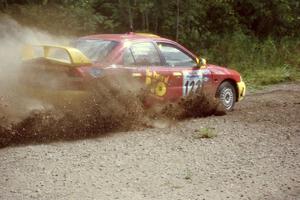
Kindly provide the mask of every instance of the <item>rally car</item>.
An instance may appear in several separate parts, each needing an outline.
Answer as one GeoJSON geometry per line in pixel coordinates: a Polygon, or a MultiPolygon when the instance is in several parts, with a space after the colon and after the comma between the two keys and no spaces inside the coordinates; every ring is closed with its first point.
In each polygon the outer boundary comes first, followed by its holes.
{"type": "Polygon", "coordinates": [[[24,69],[30,69],[35,63],[36,69],[33,74],[32,70],[26,83],[30,91],[41,98],[52,99],[59,101],[63,98],[70,98],[71,102],[78,97],[86,96],[85,83],[89,82],[93,80],[113,75],[115,79],[122,76],[124,71],[134,79],[138,79],[149,88],[149,95],[153,101],[176,101],[200,89],[213,93],[216,98],[219,98],[225,109],[229,111],[233,109],[236,102],[241,100],[245,97],[246,88],[240,74],[234,70],[206,63],[206,60],[199,58],[182,46],[174,41],[151,34],[137,33],[128,33],[124,34],[108,34],[92,35],[79,38],[71,43],[69,47],[61,46],[42,45],[38,46],[27,46],[24,50],[24,69]]]}

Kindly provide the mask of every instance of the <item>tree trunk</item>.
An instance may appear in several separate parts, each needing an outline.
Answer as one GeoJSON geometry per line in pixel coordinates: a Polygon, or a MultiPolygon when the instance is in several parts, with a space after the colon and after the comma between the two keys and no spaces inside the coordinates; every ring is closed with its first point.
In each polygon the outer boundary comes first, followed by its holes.
{"type": "Polygon", "coordinates": [[[154,30],[156,31],[154,31],[157,35],[158,31],[158,27],[159,25],[158,22],[158,14],[156,14],[155,17],[155,25],[154,30]]]}
{"type": "Polygon", "coordinates": [[[179,35],[179,16],[180,18],[179,14],[179,10],[180,12],[179,7],[179,0],[177,0],[177,10],[176,25],[176,41],[178,41],[179,35]]]}
{"type": "Polygon", "coordinates": [[[146,24],[146,30],[149,31],[149,18],[148,9],[145,13],[146,20],[145,18],[146,24]]]}
{"type": "Polygon", "coordinates": [[[142,28],[144,31],[145,27],[145,13],[143,12],[141,12],[142,16],[142,28]]]}
{"type": "Polygon", "coordinates": [[[128,18],[129,22],[129,26],[131,27],[129,27],[131,32],[135,31],[134,30],[134,27],[132,15],[131,5],[130,0],[128,0],[128,10],[129,20],[128,18]]]}
{"type": "Polygon", "coordinates": [[[0,8],[6,9],[8,7],[8,3],[7,0],[3,0],[1,3],[0,8]]]}

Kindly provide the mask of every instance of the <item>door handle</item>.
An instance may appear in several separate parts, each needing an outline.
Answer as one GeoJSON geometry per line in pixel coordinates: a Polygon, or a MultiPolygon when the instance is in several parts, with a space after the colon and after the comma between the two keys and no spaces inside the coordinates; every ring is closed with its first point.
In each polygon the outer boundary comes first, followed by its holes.
{"type": "Polygon", "coordinates": [[[141,77],[143,75],[140,73],[132,73],[132,76],[135,77],[141,77]]]}
{"type": "Polygon", "coordinates": [[[182,73],[180,72],[173,72],[173,76],[180,77],[182,76],[182,73]]]}

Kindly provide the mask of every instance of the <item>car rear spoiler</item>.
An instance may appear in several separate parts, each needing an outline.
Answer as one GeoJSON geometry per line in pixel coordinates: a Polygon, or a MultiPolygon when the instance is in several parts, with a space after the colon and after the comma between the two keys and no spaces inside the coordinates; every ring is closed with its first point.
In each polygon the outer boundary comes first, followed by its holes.
{"type": "Polygon", "coordinates": [[[81,51],[75,48],[62,46],[48,45],[25,45],[22,52],[23,56],[23,60],[28,60],[40,57],[44,57],[45,59],[65,65],[76,66],[88,65],[92,63],[90,59],[85,56],[81,51]],[[41,55],[37,55],[38,50],[42,51],[41,55]],[[56,52],[56,56],[50,55],[54,53],[52,52],[56,52]],[[64,58],[59,58],[55,57],[58,55],[58,57],[62,57],[64,58]],[[61,55],[63,54],[64,56],[61,55]]]}

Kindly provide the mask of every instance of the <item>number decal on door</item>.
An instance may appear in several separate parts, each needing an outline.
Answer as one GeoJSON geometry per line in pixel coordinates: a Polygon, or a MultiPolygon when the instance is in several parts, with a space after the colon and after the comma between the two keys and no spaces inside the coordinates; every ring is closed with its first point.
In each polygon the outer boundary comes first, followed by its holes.
{"type": "Polygon", "coordinates": [[[184,74],[183,81],[183,96],[186,96],[192,92],[196,92],[202,86],[203,74],[201,70],[195,70],[191,71],[183,71],[183,76],[184,74]]]}
{"type": "Polygon", "coordinates": [[[193,80],[191,81],[186,81],[186,83],[184,85],[184,91],[185,89],[184,95],[185,93],[184,97],[185,96],[191,93],[192,91],[194,94],[197,90],[198,89],[201,87],[201,82],[199,79],[195,84],[195,81],[193,80]]]}

